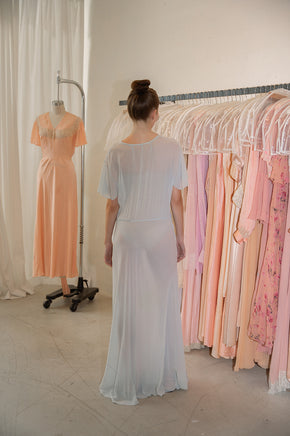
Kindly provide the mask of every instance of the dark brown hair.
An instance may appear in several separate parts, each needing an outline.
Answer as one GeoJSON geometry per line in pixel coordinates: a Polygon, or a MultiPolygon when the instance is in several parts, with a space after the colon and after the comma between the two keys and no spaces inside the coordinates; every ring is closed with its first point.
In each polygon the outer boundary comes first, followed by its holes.
{"type": "Polygon", "coordinates": [[[159,100],[158,96],[156,92],[153,88],[149,88],[150,84],[150,80],[145,79],[143,80],[136,80],[131,83],[131,91],[128,97],[127,102],[128,113],[132,120],[147,120],[150,114],[153,109],[158,109],[159,105],[159,100]]]}

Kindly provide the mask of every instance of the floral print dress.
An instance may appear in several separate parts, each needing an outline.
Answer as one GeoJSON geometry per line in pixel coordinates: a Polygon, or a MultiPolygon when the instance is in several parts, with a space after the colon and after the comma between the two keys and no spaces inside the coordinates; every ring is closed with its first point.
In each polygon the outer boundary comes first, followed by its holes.
{"type": "Polygon", "coordinates": [[[285,230],[288,200],[288,186],[289,178],[288,157],[275,155],[271,159],[271,164],[272,170],[271,175],[271,179],[273,183],[273,190],[270,208],[270,213],[267,244],[256,294],[254,298],[248,333],[250,338],[256,341],[261,345],[266,348],[270,355],[275,338],[277,322],[278,296],[285,230]]]}

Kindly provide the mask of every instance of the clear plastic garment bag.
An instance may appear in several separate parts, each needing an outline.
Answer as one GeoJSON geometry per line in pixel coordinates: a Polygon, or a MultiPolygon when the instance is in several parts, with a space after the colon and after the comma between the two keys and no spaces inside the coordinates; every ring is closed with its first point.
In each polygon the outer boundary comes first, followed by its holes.
{"type": "Polygon", "coordinates": [[[196,117],[197,112],[200,111],[201,106],[203,105],[198,104],[200,105],[192,105],[185,107],[185,109],[177,121],[174,130],[174,137],[178,140],[180,144],[183,148],[183,150],[189,150],[190,148],[190,139],[188,133],[190,129],[192,122],[196,117]]]}
{"type": "Polygon", "coordinates": [[[282,89],[278,89],[267,94],[263,94],[252,99],[245,105],[239,120],[238,133],[239,142],[240,142],[242,146],[255,146],[255,140],[257,128],[263,115],[265,110],[269,105],[273,105],[276,101],[281,99],[284,97],[289,97],[289,91],[282,89]]]}
{"type": "Polygon", "coordinates": [[[290,99],[286,98],[282,98],[270,106],[266,108],[261,116],[259,124],[256,131],[255,143],[254,144],[256,150],[263,152],[263,158],[267,161],[269,161],[272,155],[279,153],[277,149],[277,142],[278,134],[280,130],[281,118],[289,110],[290,106],[290,99]]]}
{"type": "MultiPolygon", "coordinates": [[[[159,120],[155,125],[154,129],[160,136],[172,137],[178,141],[182,147],[185,154],[208,154],[220,152],[230,152],[242,156],[244,147],[250,147],[255,150],[263,152],[263,158],[269,161],[271,155],[276,153],[285,154],[290,154],[289,124],[290,108],[290,92],[284,89],[276,89],[266,94],[262,94],[242,101],[238,99],[221,102],[216,99],[207,100],[193,100],[194,104],[185,104],[167,103],[159,107],[159,120]]],[[[132,123],[126,110],[122,110],[112,123],[108,134],[105,148],[109,149],[112,145],[128,136],[132,127],[132,123]]]]}
{"type": "Polygon", "coordinates": [[[290,155],[290,107],[289,107],[283,117],[281,116],[279,120],[280,127],[278,132],[277,141],[277,152],[283,155],[290,155]]]}

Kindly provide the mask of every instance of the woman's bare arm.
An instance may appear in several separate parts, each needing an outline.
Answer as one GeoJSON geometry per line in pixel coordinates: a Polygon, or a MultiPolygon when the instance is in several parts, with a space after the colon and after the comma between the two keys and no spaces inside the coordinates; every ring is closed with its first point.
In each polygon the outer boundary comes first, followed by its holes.
{"type": "Polygon", "coordinates": [[[106,264],[110,266],[112,266],[112,255],[113,251],[112,236],[113,231],[119,209],[118,198],[117,198],[113,200],[108,199],[106,204],[106,208],[105,231],[105,252],[104,259],[106,264]]]}
{"type": "Polygon", "coordinates": [[[185,257],[184,234],[183,221],[183,202],[182,197],[181,190],[177,189],[178,188],[173,187],[171,199],[171,208],[174,221],[175,225],[176,234],[177,248],[177,263],[185,257]]]}

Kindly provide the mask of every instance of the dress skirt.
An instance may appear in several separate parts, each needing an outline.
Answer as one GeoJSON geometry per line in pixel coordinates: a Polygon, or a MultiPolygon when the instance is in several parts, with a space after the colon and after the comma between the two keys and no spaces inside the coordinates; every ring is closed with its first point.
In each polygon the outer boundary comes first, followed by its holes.
{"type": "Polygon", "coordinates": [[[184,357],[178,295],[177,270],[176,258],[177,254],[175,233],[171,219],[165,220],[135,221],[127,221],[117,220],[114,228],[113,239],[113,314],[110,343],[105,373],[100,388],[101,393],[116,403],[130,405],[138,404],[138,398],[144,398],[153,395],[162,395],[166,392],[178,389],[187,389],[187,380],[184,357]]]}
{"type": "Polygon", "coordinates": [[[38,171],[37,186],[37,204],[34,245],[33,277],[38,276],[57,277],[61,276],[74,277],[78,275],[76,261],[77,257],[76,253],[77,247],[77,184],[75,168],[71,159],[53,159],[43,158],[40,163],[38,171]]]}

